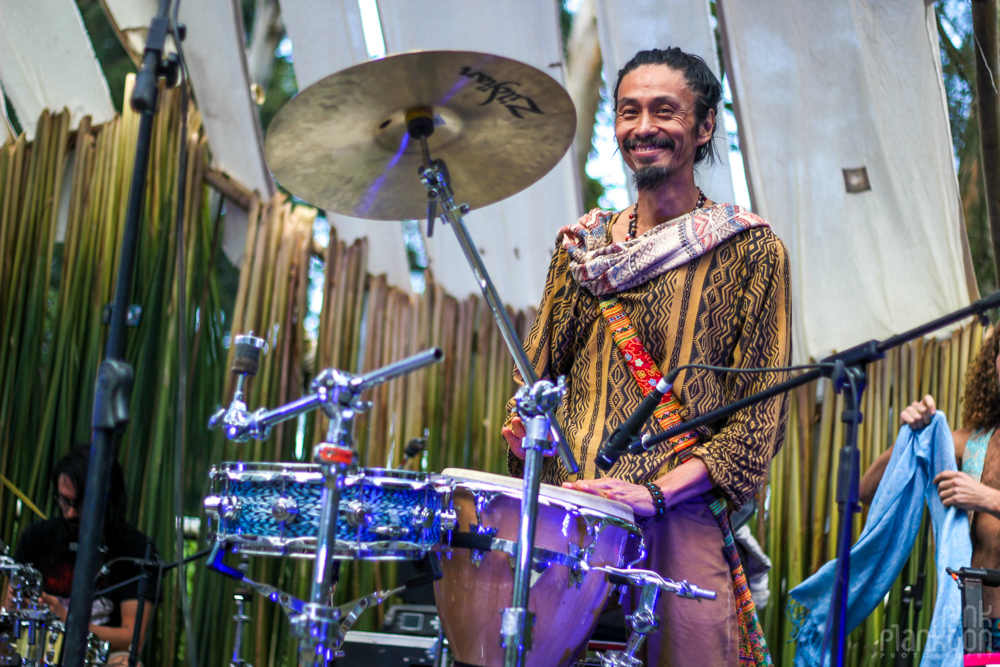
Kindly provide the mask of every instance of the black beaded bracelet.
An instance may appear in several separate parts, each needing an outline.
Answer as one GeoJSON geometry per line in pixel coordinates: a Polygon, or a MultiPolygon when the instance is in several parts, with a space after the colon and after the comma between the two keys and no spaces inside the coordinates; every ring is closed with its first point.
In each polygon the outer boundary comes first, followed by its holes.
{"type": "Polygon", "coordinates": [[[662,519],[666,512],[666,504],[664,496],[661,489],[655,484],[651,482],[646,482],[642,484],[651,494],[656,510],[656,514],[653,520],[658,520],[662,519]]]}

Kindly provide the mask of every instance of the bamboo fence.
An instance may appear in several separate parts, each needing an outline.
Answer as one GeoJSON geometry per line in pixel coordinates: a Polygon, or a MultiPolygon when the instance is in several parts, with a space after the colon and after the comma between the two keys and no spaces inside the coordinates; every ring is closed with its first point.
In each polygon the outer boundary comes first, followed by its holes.
{"type": "MultiPolygon", "coordinates": [[[[123,116],[96,128],[84,117],[77,130],[69,131],[69,112],[42,114],[34,141],[22,137],[0,148],[0,355],[0,483],[0,537],[13,546],[24,526],[43,513],[56,511],[49,480],[50,467],[75,444],[89,442],[94,382],[104,349],[104,309],[112,300],[139,118],[128,109],[123,116]]],[[[203,425],[222,392],[223,327],[226,323],[220,304],[216,253],[220,241],[218,219],[210,214],[202,175],[209,151],[196,110],[188,110],[188,136],[182,137],[179,92],[166,90],[156,117],[131,302],[143,307],[139,325],[128,330],[126,357],[135,369],[130,426],[118,439],[118,457],[125,469],[130,498],[128,519],[155,540],[163,557],[174,561],[173,453],[176,413],[183,407],[187,415],[185,442],[204,443],[212,438],[203,425]],[[175,307],[176,212],[182,204],[186,212],[187,303],[195,305],[181,319],[175,307]],[[186,326],[193,349],[189,372],[195,380],[183,406],[176,401],[177,329],[186,326]],[[186,140],[190,157],[187,174],[178,175],[178,142],[186,140]],[[178,176],[188,179],[186,202],[175,199],[178,176]]],[[[175,664],[184,641],[178,629],[174,589],[168,579],[146,656],[147,664],[175,664]]],[[[187,461],[187,479],[201,479],[205,467],[202,447],[195,447],[187,461]]],[[[200,483],[185,489],[188,508],[200,503],[200,483]]]]}
{"type": "MultiPolygon", "coordinates": [[[[318,257],[311,238],[315,212],[278,196],[269,201],[252,200],[235,302],[226,294],[224,261],[218,254],[224,217],[211,210],[204,178],[209,152],[196,112],[189,110],[188,137],[180,137],[179,95],[166,90],[157,119],[133,300],[144,308],[140,326],[130,330],[127,357],[136,369],[131,425],[119,442],[130,493],[130,520],[155,539],[164,558],[175,560],[173,457],[176,412],[185,409],[184,514],[201,517],[209,466],[224,461],[309,461],[312,446],[325,432],[325,418],[318,414],[275,428],[269,440],[232,444],[204,426],[217,405],[231,399],[232,379],[228,373],[228,336],[253,331],[267,340],[267,351],[247,393],[249,407],[274,407],[304,395],[317,370],[330,367],[361,374],[435,345],[445,350],[445,362],[372,390],[373,409],[358,418],[355,431],[362,466],[398,465],[407,440],[427,434],[426,470],[460,467],[502,472],[506,449],[499,435],[505,403],[512,393],[511,360],[482,298],[455,299],[430,279],[424,295],[407,295],[366,270],[368,254],[376,251],[365,238],[348,246],[334,235],[318,257]],[[175,184],[180,175],[188,180],[185,222],[188,313],[177,313],[175,277],[175,184]],[[323,269],[317,341],[306,336],[310,266],[323,269]],[[177,330],[186,326],[191,353],[186,402],[177,402],[177,330]],[[187,174],[177,174],[177,145],[183,138],[191,151],[187,174]]],[[[20,138],[0,148],[0,458],[0,539],[14,545],[23,526],[37,518],[27,501],[53,513],[48,470],[75,443],[88,441],[94,379],[104,346],[103,307],[111,301],[138,119],[128,110],[122,117],[97,128],[85,121],[71,132],[67,113],[43,114],[35,141],[20,138]]],[[[774,562],[770,577],[771,599],[761,618],[777,665],[790,665],[795,653],[784,611],[788,591],[834,555],[833,473],[843,434],[840,400],[824,382],[799,388],[792,397],[787,438],[773,465],[752,526],[774,562]]],[[[982,328],[974,322],[943,340],[917,340],[870,367],[859,446],[865,467],[895,439],[900,408],[929,392],[958,427],[963,372],[980,343],[982,328]]],[[[187,569],[199,665],[225,664],[232,654],[234,583],[198,564],[187,569]]],[[[292,665],[295,657],[287,620],[275,604],[254,601],[244,658],[257,665],[292,665]]],[[[146,654],[146,664],[182,665],[190,646],[181,628],[171,575],[146,654]]],[[[895,658],[877,646],[881,631],[898,623],[899,581],[886,602],[851,636],[849,664],[888,665],[895,658]]],[[[250,576],[303,598],[308,594],[310,562],[258,557],[247,561],[250,576]]],[[[337,599],[344,601],[395,583],[391,564],[349,562],[343,565],[337,599]]],[[[919,628],[928,627],[934,587],[931,575],[919,628]]],[[[522,338],[535,314],[509,312],[522,338]]],[[[382,608],[364,615],[357,628],[378,628],[382,608]]],[[[913,580],[908,567],[900,580],[913,580]]]]}

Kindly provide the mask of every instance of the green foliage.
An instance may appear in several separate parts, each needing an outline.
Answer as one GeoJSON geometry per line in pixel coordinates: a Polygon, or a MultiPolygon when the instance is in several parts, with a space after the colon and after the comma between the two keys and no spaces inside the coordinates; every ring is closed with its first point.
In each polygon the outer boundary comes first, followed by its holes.
{"type": "Polygon", "coordinates": [[[282,106],[297,94],[298,90],[292,62],[289,58],[276,55],[273,72],[266,89],[264,103],[258,107],[262,128],[266,131],[271,120],[282,106]]]}
{"type": "Polygon", "coordinates": [[[975,100],[976,88],[974,46],[969,5],[953,2],[938,5],[936,16],[941,48],[941,62],[949,109],[949,117],[958,173],[959,187],[972,262],[980,293],[989,294],[996,290],[998,285],[992,239],[985,196],[979,121],[975,100]]]}
{"type": "Polygon", "coordinates": [[[589,211],[600,207],[600,199],[605,195],[606,187],[599,180],[584,174],[581,184],[583,192],[584,207],[583,211],[589,211]]]}

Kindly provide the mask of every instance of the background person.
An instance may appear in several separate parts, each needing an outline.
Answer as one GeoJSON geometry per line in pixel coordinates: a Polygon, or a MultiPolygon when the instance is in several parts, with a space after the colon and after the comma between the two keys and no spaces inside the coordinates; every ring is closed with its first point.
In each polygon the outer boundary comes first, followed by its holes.
{"type": "MultiPolygon", "coordinates": [[[[90,451],[89,445],[79,445],[57,462],[52,472],[52,482],[60,515],[46,520],[36,521],[24,529],[12,558],[19,563],[33,565],[43,576],[43,593],[40,599],[62,622],[66,621],[72,587],[80,523],[80,511],[85,490],[90,451]]],[[[111,472],[104,531],[100,556],[103,566],[95,591],[106,588],[141,574],[141,569],[134,559],[144,559],[149,538],[125,521],[127,502],[123,471],[116,459],[111,472]]],[[[138,580],[94,600],[89,630],[101,640],[110,642],[111,656],[106,664],[110,667],[126,664],[138,607],[138,580]]],[[[140,645],[153,612],[151,603],[145,602],[140,645]]],[[[8,589],[5,605],[12,607],[11,595],[8,589]]]]}
{"type": "MultiPolygon", "coordinates": [[[[997,427],[1000,423],[1000,337],[994,331],[987,334],[980,350],[967,369],[962,417],[963,428],[952,432],[959,471],[942,471],[934,480],[943,505],[969,511],[972,546],[971,567],[1000,569],[1000,431],[997,427]]],[[[871,464],[860,482],[859,495],[862,502],[870,505],[893,452],[892,445],[871,464]]],[[[901,422],[916,430],[928,425],[936,410],[934,398],[928,394],[920,401],[912,403],[901,414],[901,422]]],[[[982,587],[984,611],[992,623],[993,651],[1000,651],[1000,588],[982,587]]]]}

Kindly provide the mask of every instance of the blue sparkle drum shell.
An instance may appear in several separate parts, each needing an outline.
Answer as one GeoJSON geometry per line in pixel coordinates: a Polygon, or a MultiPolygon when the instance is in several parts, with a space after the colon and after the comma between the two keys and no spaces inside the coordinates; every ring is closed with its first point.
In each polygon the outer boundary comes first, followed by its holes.
{"type": "MultiPolygon", "coordinates": [[[[204,501],[209,521],[209,542],[224,542],[233,552],[254,555],[312,558],[316,551],[324,481],[320,466],[311,464],[225,462],[210,469],[211,493],[204,501]]],[[[453,523],[450,480],[440,475],[402,470],[360,468],[345,476],[340,491],[335,544],[331,556],[336,559],[403,560],[418,559],[442,543],[442,535],[453,523]]]]}

